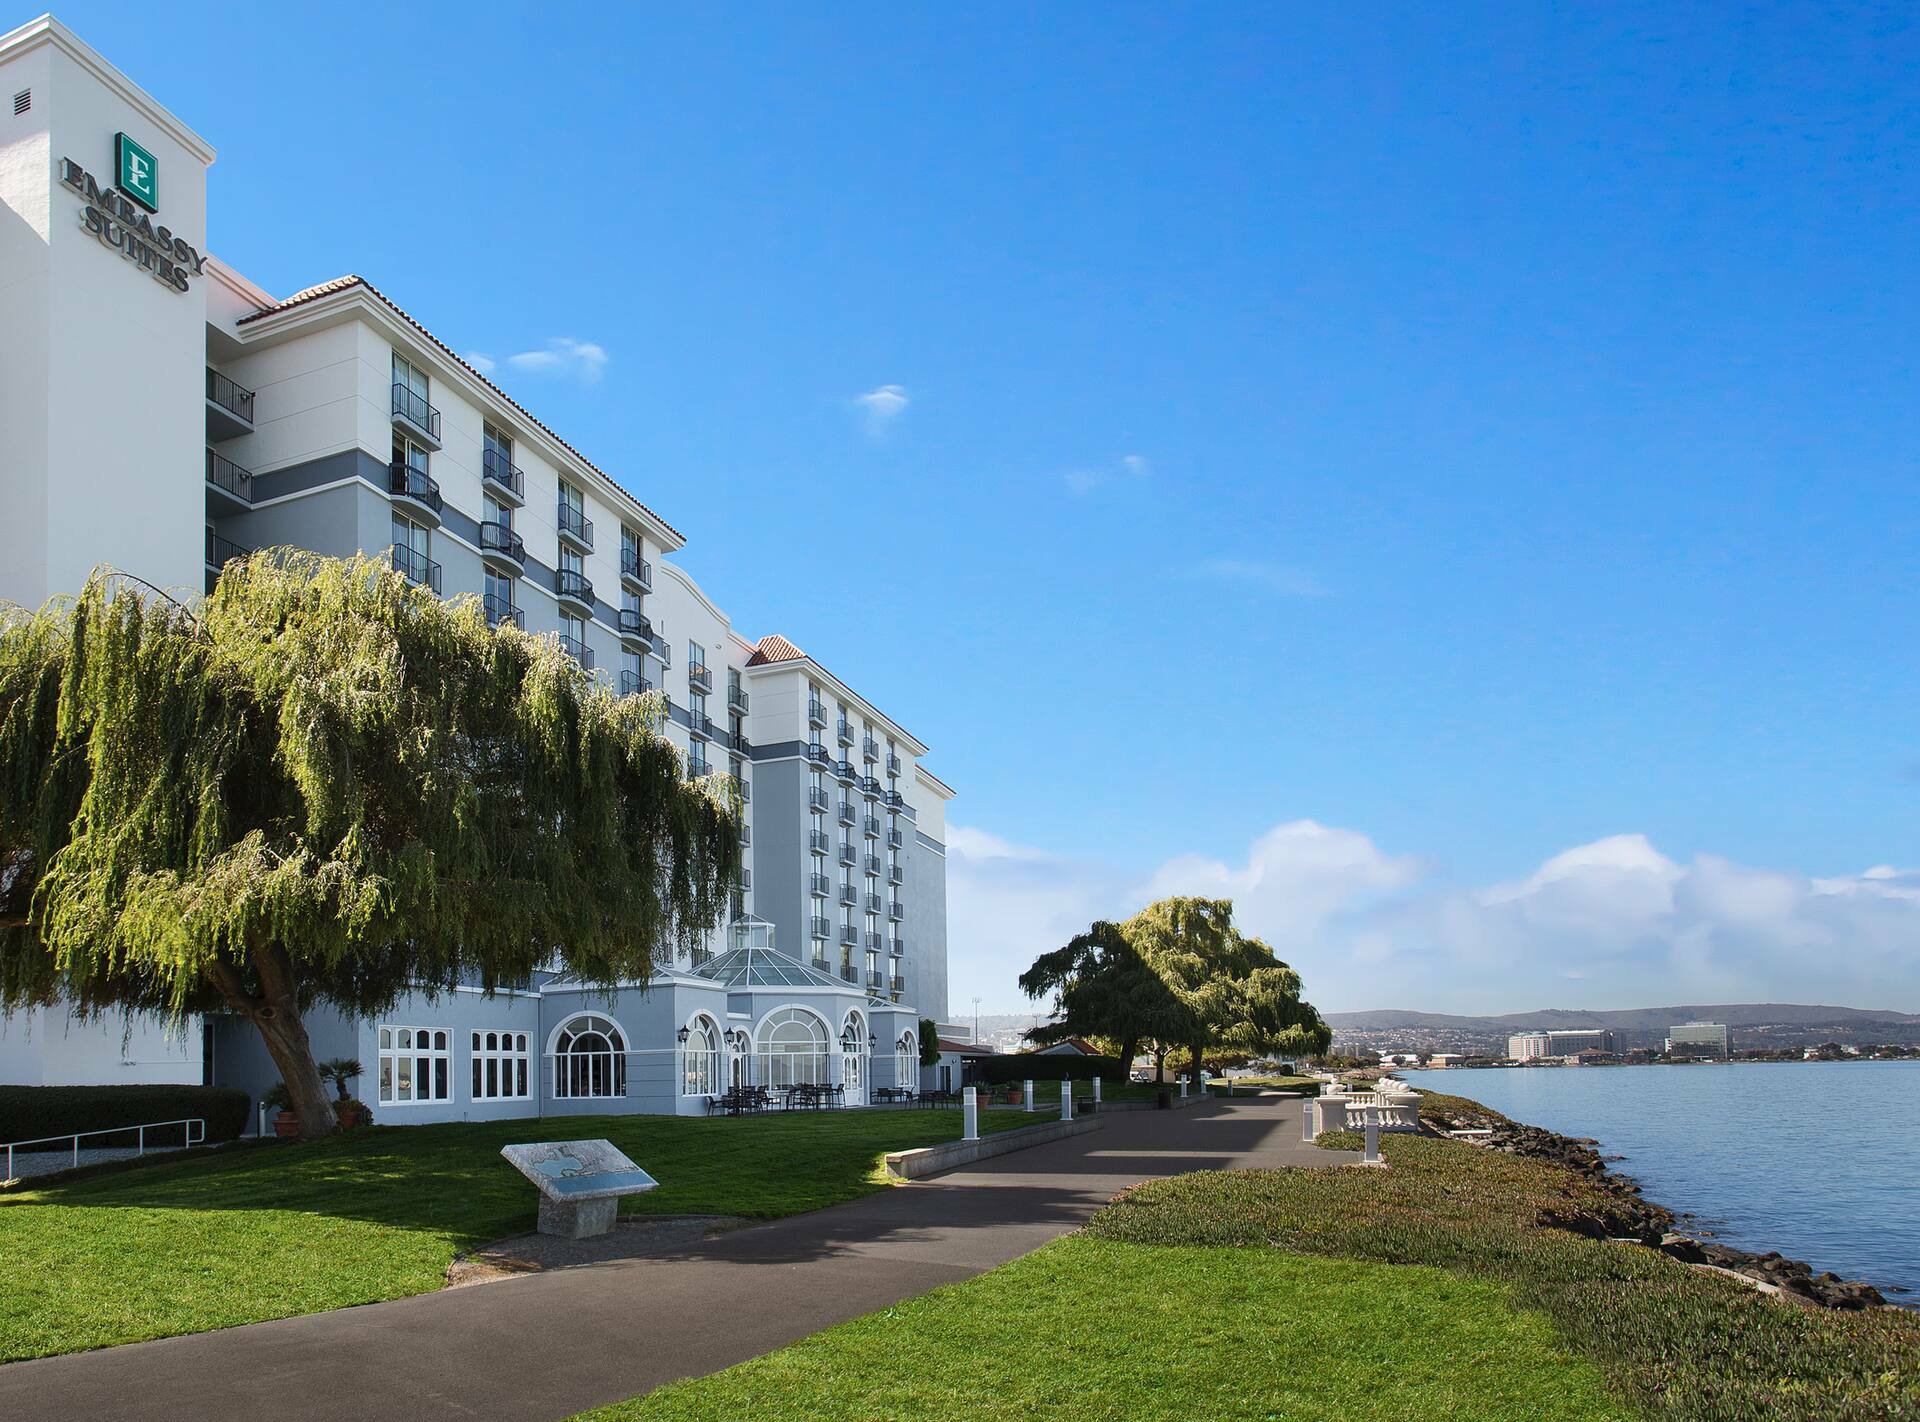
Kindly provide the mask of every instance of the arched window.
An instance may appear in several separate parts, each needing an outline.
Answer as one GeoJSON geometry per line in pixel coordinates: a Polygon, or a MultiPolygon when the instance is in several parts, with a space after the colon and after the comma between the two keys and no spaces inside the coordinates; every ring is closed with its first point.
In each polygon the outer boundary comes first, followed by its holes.
{"type": "Polygon", "coordinates": [[[896,1044],[896,1085],[913,1089],[918,1086],[919,1058],[917,1038],[914,1031],[908,1030],[901,1036],[896,1044]]]}
{"type": "Polygon", "coordinates": [[[556,1098],[620,1097],[626,1094],[626,1043],[618,1026],[606,1018],[591,1014],[582,1014],[566,1021],[555,1034],[553,1050],[556,1098]]]}
{"type": "Polygon", "coordinates": [[[704,1016],[698,1016],[688,1026],[688,1033],[683,1050],[682,1094],[688,1096],[711,1095],[720,1093],[719,1032],[716,1023],[704,1016]]]}
{"type": "Polygon", "coordinates": [[[831,1080],[828,1062],[828,1045],[825,1025],[816,1015],[788,1007],[772,1013],[761,1026],[758,1050],[766,1064],[768,1087],[780,1088],[804,1083],[825,1084],[831,1080]]]}

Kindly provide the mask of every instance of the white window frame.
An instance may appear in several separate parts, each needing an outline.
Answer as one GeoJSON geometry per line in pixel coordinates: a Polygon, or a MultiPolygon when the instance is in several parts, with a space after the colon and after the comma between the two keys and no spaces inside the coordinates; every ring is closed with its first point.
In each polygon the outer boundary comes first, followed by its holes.
{"type": "Polygon", "coordinates": [[[452,1101],[452,1064],[451,1035],[448,1028],[385,1023],[377,1027],[378,1105],[400,1107],[443,1104],[452,1101]],[[409,1094],[401,1096],[403,1068],[409,1094]],[[430,1094],[421,1094],[423,1080],[430,1094]],[[430,1090],[436,1084],[440,1088],[436,1093],[430,1090]],[[426,1045],[419,1045],[422,1037],[426,1037],[426,1045]]]}
{"type": "Polygon", "coordinates": [[[533,1069],[530,1032],[520,1030],[474,1028],[470,1032],[469,1100],[476,1102],[532,1100],[535,1077],[533,1069]],[[495,1067],[495,1083],[518,1089],[491,1091],[485,1090],[489,1066],[495,1067]]]}
{"type": "Polygon", "coordinates": [[[697,1016],[688,1025],[690,1037],[682,1050],[683,1058],[681,1095],[686,1097],[715,1095],[721,1093],[720,1034],[717,1024],[703,1016],[697,1016]],[[710,1045],[703,1047],[695,1045],[703,1039],[710,1045]]]}

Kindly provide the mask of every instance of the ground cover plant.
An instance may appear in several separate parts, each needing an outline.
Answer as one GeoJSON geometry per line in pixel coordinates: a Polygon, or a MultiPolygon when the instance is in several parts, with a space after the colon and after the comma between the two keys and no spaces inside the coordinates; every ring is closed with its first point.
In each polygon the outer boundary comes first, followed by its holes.
{"type": "MultiPolygon", "coordinates": [[[[536,1194],[498,1153],[509,1142],[607,1137],[662,1181],[659,1190],[622,1201],[623,1212],[774,1217],[837,1203],[886,1186],[879,1160],[886,1152],[958,1139],[957,1111],[801,1112],[742,1118],[607,1116],[364,1129],[312,1144],[263,1144],[0,1195],[0,1249],[9,1279],[0,1293],[0,1362],[184,1333],[411,1295],[440,1287],[455,1252],[532,1228],[536,1194]]],[[[988,1133],[1031,1123],[1021,1113],[994,1111],[981,1124],[988,1133]]]]}

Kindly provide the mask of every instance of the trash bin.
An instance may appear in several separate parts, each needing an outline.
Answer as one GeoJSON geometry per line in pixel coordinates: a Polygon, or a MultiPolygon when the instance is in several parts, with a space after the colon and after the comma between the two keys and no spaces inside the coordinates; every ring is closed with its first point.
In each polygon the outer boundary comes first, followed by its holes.
{"type": "Polygon", "coordinates": [[[1156,1108],[1162,1110],[1168,1110],[1172,1108],[1172,1094],[1169,1088],[1161,1087],[1156,1094],[1156,1108]]]}

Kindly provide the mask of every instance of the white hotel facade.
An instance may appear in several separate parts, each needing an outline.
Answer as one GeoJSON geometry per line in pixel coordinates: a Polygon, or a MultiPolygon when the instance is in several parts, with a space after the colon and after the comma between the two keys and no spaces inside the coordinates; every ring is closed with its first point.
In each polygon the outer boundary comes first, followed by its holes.
{"type": "MultiPolygon", "coordinates": [[[[785,637],[742,635],[716,600],[672,561],[683,534],[454,353],[382,291],[352,275],[277,298],[208,254],[205,189],[214,149],[49,16],[0,38],[0,599],[31,606],[76,590],[104,563],[163,587],[210,588],[227,558],[257,547],[292,545],[330,555],[375,552],[438,594],[482,598],[487,617],[553,636],[619,693],[664,692],[670,737],[694,773],[730,772],[746,799],[747,869],[726,923],[703,948],[610,995],[544,974],[518,992],[411,998],[377,1021],[321,1017],[311,1026],[316,1056],[355,1055],[366,1069],[357,1091],[384,1123],[593,1110],[699,1111],[726,1081],[836,1080],[858,1101],[876,1086],[918,1083],[917,1020],[947,1015],[944,809],[953,792],[922,765],[928,747],[785,637]]],[[[245,1025],[216,1017],[185,1036],[146,1022],[85,1025],[46,1011],[0,1023],[0,1082],[203,1081],[262,1090],[275,1076],[245,1025]]]]}

